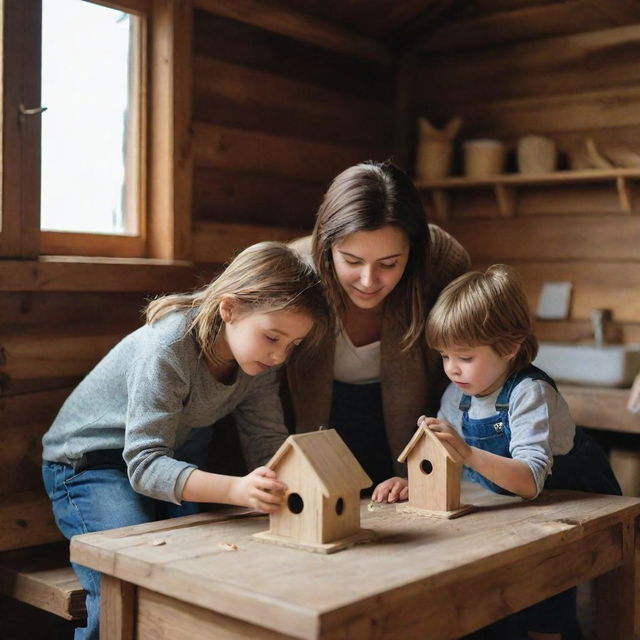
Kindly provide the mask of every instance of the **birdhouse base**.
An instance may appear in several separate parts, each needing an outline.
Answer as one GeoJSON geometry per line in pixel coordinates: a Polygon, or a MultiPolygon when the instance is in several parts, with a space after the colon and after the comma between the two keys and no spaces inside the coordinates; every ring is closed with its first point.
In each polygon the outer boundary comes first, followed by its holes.
{"type": "Polygon", "coordinates": [[[409,513],[422,516],[427,516],[448,519],[456,518],[465,514],[473,510],[475,506],[471,505],[462,505],[458,508],[450,511],[433,510],[414,506],[408,503],[396,504],[397,511],[409,513]]]}
{"type": "Polygon", "coordinates": [[[326,543],[318,543],[302,541],[274,534],[268,531],[252,534],[255,539],[262,542],[319,553],[329,554],[358,544],[362,544],[374,540],[376,536],[374,531],[366,529],[361,529],[360,531],[350,536],[341,539],[326,543]]]}

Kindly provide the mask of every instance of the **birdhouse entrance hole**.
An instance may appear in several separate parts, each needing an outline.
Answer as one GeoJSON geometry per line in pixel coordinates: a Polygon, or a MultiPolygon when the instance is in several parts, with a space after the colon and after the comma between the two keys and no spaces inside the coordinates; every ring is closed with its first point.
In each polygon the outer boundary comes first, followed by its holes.
{"type": "Polygon", "coordinates": [[[338,498],[336,502],[335,508],[337,516],[338,515],[342,515],[342,514],[344,510],[344,501],[342,498],[338,498]]]}
{"type": "Polygon", "coordinates": [[[291,512],[295,514],[298,514],[302,512],[304,507],[304,502],[302,498],[299,494],[295,493],[291,493],[288,497],[287,502],[288,507],[291,512]]]}
{"type": "Polygon", "coordinates": [[[420,468],[422,472],[426,475],[429,475],[433,470],[433,465],[429,460],[425,459],[420,463],[420,468]]]}

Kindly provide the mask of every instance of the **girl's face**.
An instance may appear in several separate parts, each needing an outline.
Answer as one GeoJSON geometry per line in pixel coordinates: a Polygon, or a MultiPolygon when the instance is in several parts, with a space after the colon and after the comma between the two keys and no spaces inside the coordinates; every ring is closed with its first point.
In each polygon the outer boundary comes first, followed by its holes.
{"type": "Polygon", "coordinates": [[[220,357],[227,360],[233,358],[245,373],[253,376],[264,372],[274,366],[282,364],[297,345],[298,346],[313,327],[313,319],[304,312],[286,310],[264,313],[242,312],[237,302],[230,298],[226,298],[221,302],[220,311],[225,324],[219,351],[220,357]]]}
{"type": "Polygon", "coordinates": [[[335,244],[331,249],[336,277],[351,302],[360,309],[374,309],[380,306],[386,297],[396,286],[404,273],[409,257],[410,244],[405,232],[396,227],[389,225],[374,231],[361,231],[350,234],[335,244]]]}
{"type": "Polygon", "coordinates": [[[501,357],[492,347],[484,345],[483,346],[465,347],[457,346],[440,350],[446,375],[453,382],[467,395],[483,396],[488,395],[502,387],[508,375],[511,361],[517,351],[501,357]]]}

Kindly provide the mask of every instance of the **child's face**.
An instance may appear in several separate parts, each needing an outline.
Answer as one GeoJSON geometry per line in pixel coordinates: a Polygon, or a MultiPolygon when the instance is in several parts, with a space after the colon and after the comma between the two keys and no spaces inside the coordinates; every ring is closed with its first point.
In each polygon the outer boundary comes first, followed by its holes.
{"type": "Polygon", "coordinates": [[[242,313],[236,305],[231,309],[222,313],[225,324],[223,336],[225,341],[222,347],[228,356],[236,360],[240,368],[248,375],[256,375],[284,362],[295,347],[299,345],[312,328],[313,320],[305,313],[286,310],[267,313],[242,313]]]}
{"type": "Polygon", "coordinates": [[[485,396],[499,389],[506,380],[509,370],[510,363],[515,353],[511,353],[501,357],[491,346],[462,347],[457,346],[440,350],[446,375],[467,395],[485,396]]]}
{"type": "Polygon", "coordinates": [[[332,247],[332,258],[337,279],[351,302],[360,309],[376,309],[399,282],[404,272],[409,256],[410,245],[406,234],[401,229],[388,225],[374,231],[359,231],[348,235],[332,247]]]}

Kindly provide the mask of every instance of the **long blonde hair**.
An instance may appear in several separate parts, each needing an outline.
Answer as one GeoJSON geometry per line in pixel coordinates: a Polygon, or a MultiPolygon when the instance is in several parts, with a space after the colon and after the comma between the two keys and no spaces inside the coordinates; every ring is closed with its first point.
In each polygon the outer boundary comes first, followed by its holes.
{"type": "Polygon", "coordinates": [[[428,317],[426,335],[429,346],[434,349],[440,349],[458,346],[490,346],[501,356],[511,353],[518,346],[517,352],[511,363],[512,371],[523,369],[533,361],[538,351],[538,343],[533,331],[531,316],[525,294],[516,271],[507,265],[497,264],[488,268],[485,272],[475,271],[467,272],[453,281],[443,290],[428,317]]]}
{"type": "Polygon", "coordinates": [[[186,333],[194,332],[203,354],[209,359],[215,361],[214,343],[223,326],[220,310],[220,304],[224,296],[232,296],[240,305],[240,313],[267,313],[286,310],[308,314],[314,321],[313,329],[303,342],[306,351],[319,342],[328,322],[329,311],[319,279],[313,268],[302,259],[298,253],[284,244],[276,242],[262,242],[248,247],[235,257],[219,276],[206,286],[191,293],[167,295],[152,301],[146,308],[147,323],[151,324],[172,312],[187,310],[193,310],[193,316],[186,333]]]}

